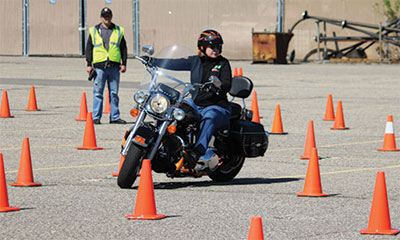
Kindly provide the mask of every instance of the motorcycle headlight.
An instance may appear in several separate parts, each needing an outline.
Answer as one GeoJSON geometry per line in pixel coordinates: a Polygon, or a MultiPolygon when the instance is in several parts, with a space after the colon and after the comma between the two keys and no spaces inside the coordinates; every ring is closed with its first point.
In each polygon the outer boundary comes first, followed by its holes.
{"type": "Polygon", "coordinates": [[[151,110],[155,112],[156,113],[161,114],[163,113],[168,109],[169,103],[168,99],[164,96],[160,94],[156,94],[151,98],[150,103],[151,110]]]}
{"type": "Polygon", "coordinates": [[[139,91],[135,93],[134,96],[134,100],[138,103],[140,104],[144,102],[146,98],[146,96],[144,92],[143,91],[139,91]]]}
{"type": "Polygon", "coordinates": [[[178,121],[179,121],[183,120],[185,116],[185,112],[181,109],[180,108],[176,108],[175,110],[174,108],[173,115],[174,119],[178,121]]]}

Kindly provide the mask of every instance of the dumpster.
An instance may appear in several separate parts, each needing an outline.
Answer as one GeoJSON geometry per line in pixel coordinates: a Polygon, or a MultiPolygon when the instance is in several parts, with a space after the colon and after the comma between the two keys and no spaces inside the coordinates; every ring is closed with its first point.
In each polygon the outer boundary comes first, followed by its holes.
{"type": "Polygon", "coordinates": [[[289,42],[293,35],[293,33],[275,32],[252,32],[253,52],[253,63],[267,63],[284,64],[288,63],[286,59],[288,46],[289,42]]]}

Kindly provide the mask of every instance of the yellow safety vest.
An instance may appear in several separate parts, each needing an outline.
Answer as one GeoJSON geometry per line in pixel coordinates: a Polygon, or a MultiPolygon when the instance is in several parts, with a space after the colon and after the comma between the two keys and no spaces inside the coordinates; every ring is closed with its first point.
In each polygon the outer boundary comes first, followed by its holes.
{"type": "Polygon", "coordinates": [[[120,62],[121,58],[121,54],[119,46],[122,38],[124,34],[124,27],[115,26],[109,40],[109,51],[106,50],[103,44],[103,40],[97,28],[93,27],[89,27],[89,33],[91,37],[93,46],[93,63],[97,63],[102,62],[109,60],[115,62],[120,62]]]}

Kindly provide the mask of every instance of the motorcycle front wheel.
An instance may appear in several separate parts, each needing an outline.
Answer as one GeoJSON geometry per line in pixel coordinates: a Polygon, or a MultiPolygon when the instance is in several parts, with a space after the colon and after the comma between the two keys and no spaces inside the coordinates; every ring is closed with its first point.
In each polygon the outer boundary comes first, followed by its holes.
{"type": "Polygon", "coordinates": [[[122,166],[119,173],[117,182],[119,187],[124,189],[125,188],[131,188],[131,187],[135,181],[140,170],[141,163],[143,158],[143,149],[132,143],[128,151],[122,166]]]}
{"type": "Polygon", "coordinates": [[[214,181],[220,182],[224,182],[232,180],[240,171],[244,163],[245,159],[245,157],[233,155],[229,160],[225,160],[223,164],[218,167],[215,171],[209,173],[208,176],[214,181]]]}

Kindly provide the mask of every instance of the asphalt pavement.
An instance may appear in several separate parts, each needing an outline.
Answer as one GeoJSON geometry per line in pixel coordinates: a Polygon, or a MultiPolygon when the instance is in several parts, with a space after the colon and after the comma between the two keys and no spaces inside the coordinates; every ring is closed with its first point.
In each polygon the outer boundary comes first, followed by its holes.
{"type": "MultiPolygon", "coordinates": [[[[3,155],[7,183],[16,182],[24,137],[29,138],[34,180],[44,185],[33,188],[20,188],[7,185],[9,204],[21,208],[21,211],[0,213],[0,238],[5,239],[247,239],[251,218],[255,216],[262,217],[264,239],[395,239],[400,236],[360,235],[359,231],[368,227],[377,172],[385,172],[388,204],[392,229],[400,229],[400,152],[379,152],[375,150],[382,147],[388,115],[393,115],[395,136],[400,134],[399,94],[399,64],[335,63],[316,63],[281,65],[253,64],[249,61],[232,61],[232,67],[242,67],[244,75],[253,79],[262,123],[269,132],[272,127],[276,105],[280,105],[283,128],[287,135],[269,135],[269,149],[263,157],[247,159],[241,171],[232,182],[216,183],[207,177],[195,178],[167,178],[164,174],[152,173],[157,214],[168,216],[160,220],[127,220],[124,216],[134,213],[138,180],[132,189],[120,189],[111,173],[118,171],[120,146],[124,132],[130,125],[109,124],[109,114],[104,114],[100,125],[95,125],[97,145],[105,149],[96,151],[75,149],[82,145],[85,123],[74,120],[79,114],[82,93],[86,92],[88,109],[92,110],[92,82],[88,82],[84,58],[4,57],[0,59],[0,93],[7,91],[10,111],[14,118],[0,118],[0,151],[3,155]],[[319,165],[322,190],[329,197],[319,198],[297,197],[296,193],[302,192],[309,161],[300,159],[304,151],[309,120],[313,120],[316,145],[320,156],[319,165]],[[338,100],[342,101],[344,121],[349,130],[331,130],[334,121],[323,121],[328,94],[332,94],[335,112],[338,100]],[[31,86],[35,87],[38,111],[26,111],[31,86]]],[[[145,73],[143,66],[137,61],[129,59],[127,72],[121,75],[120,100],[121,118],[133,124],[129,111],[134,104],[133,95],[145,73]]],[[[251,96],[245,102],[250,108],[251,96]]]]}

